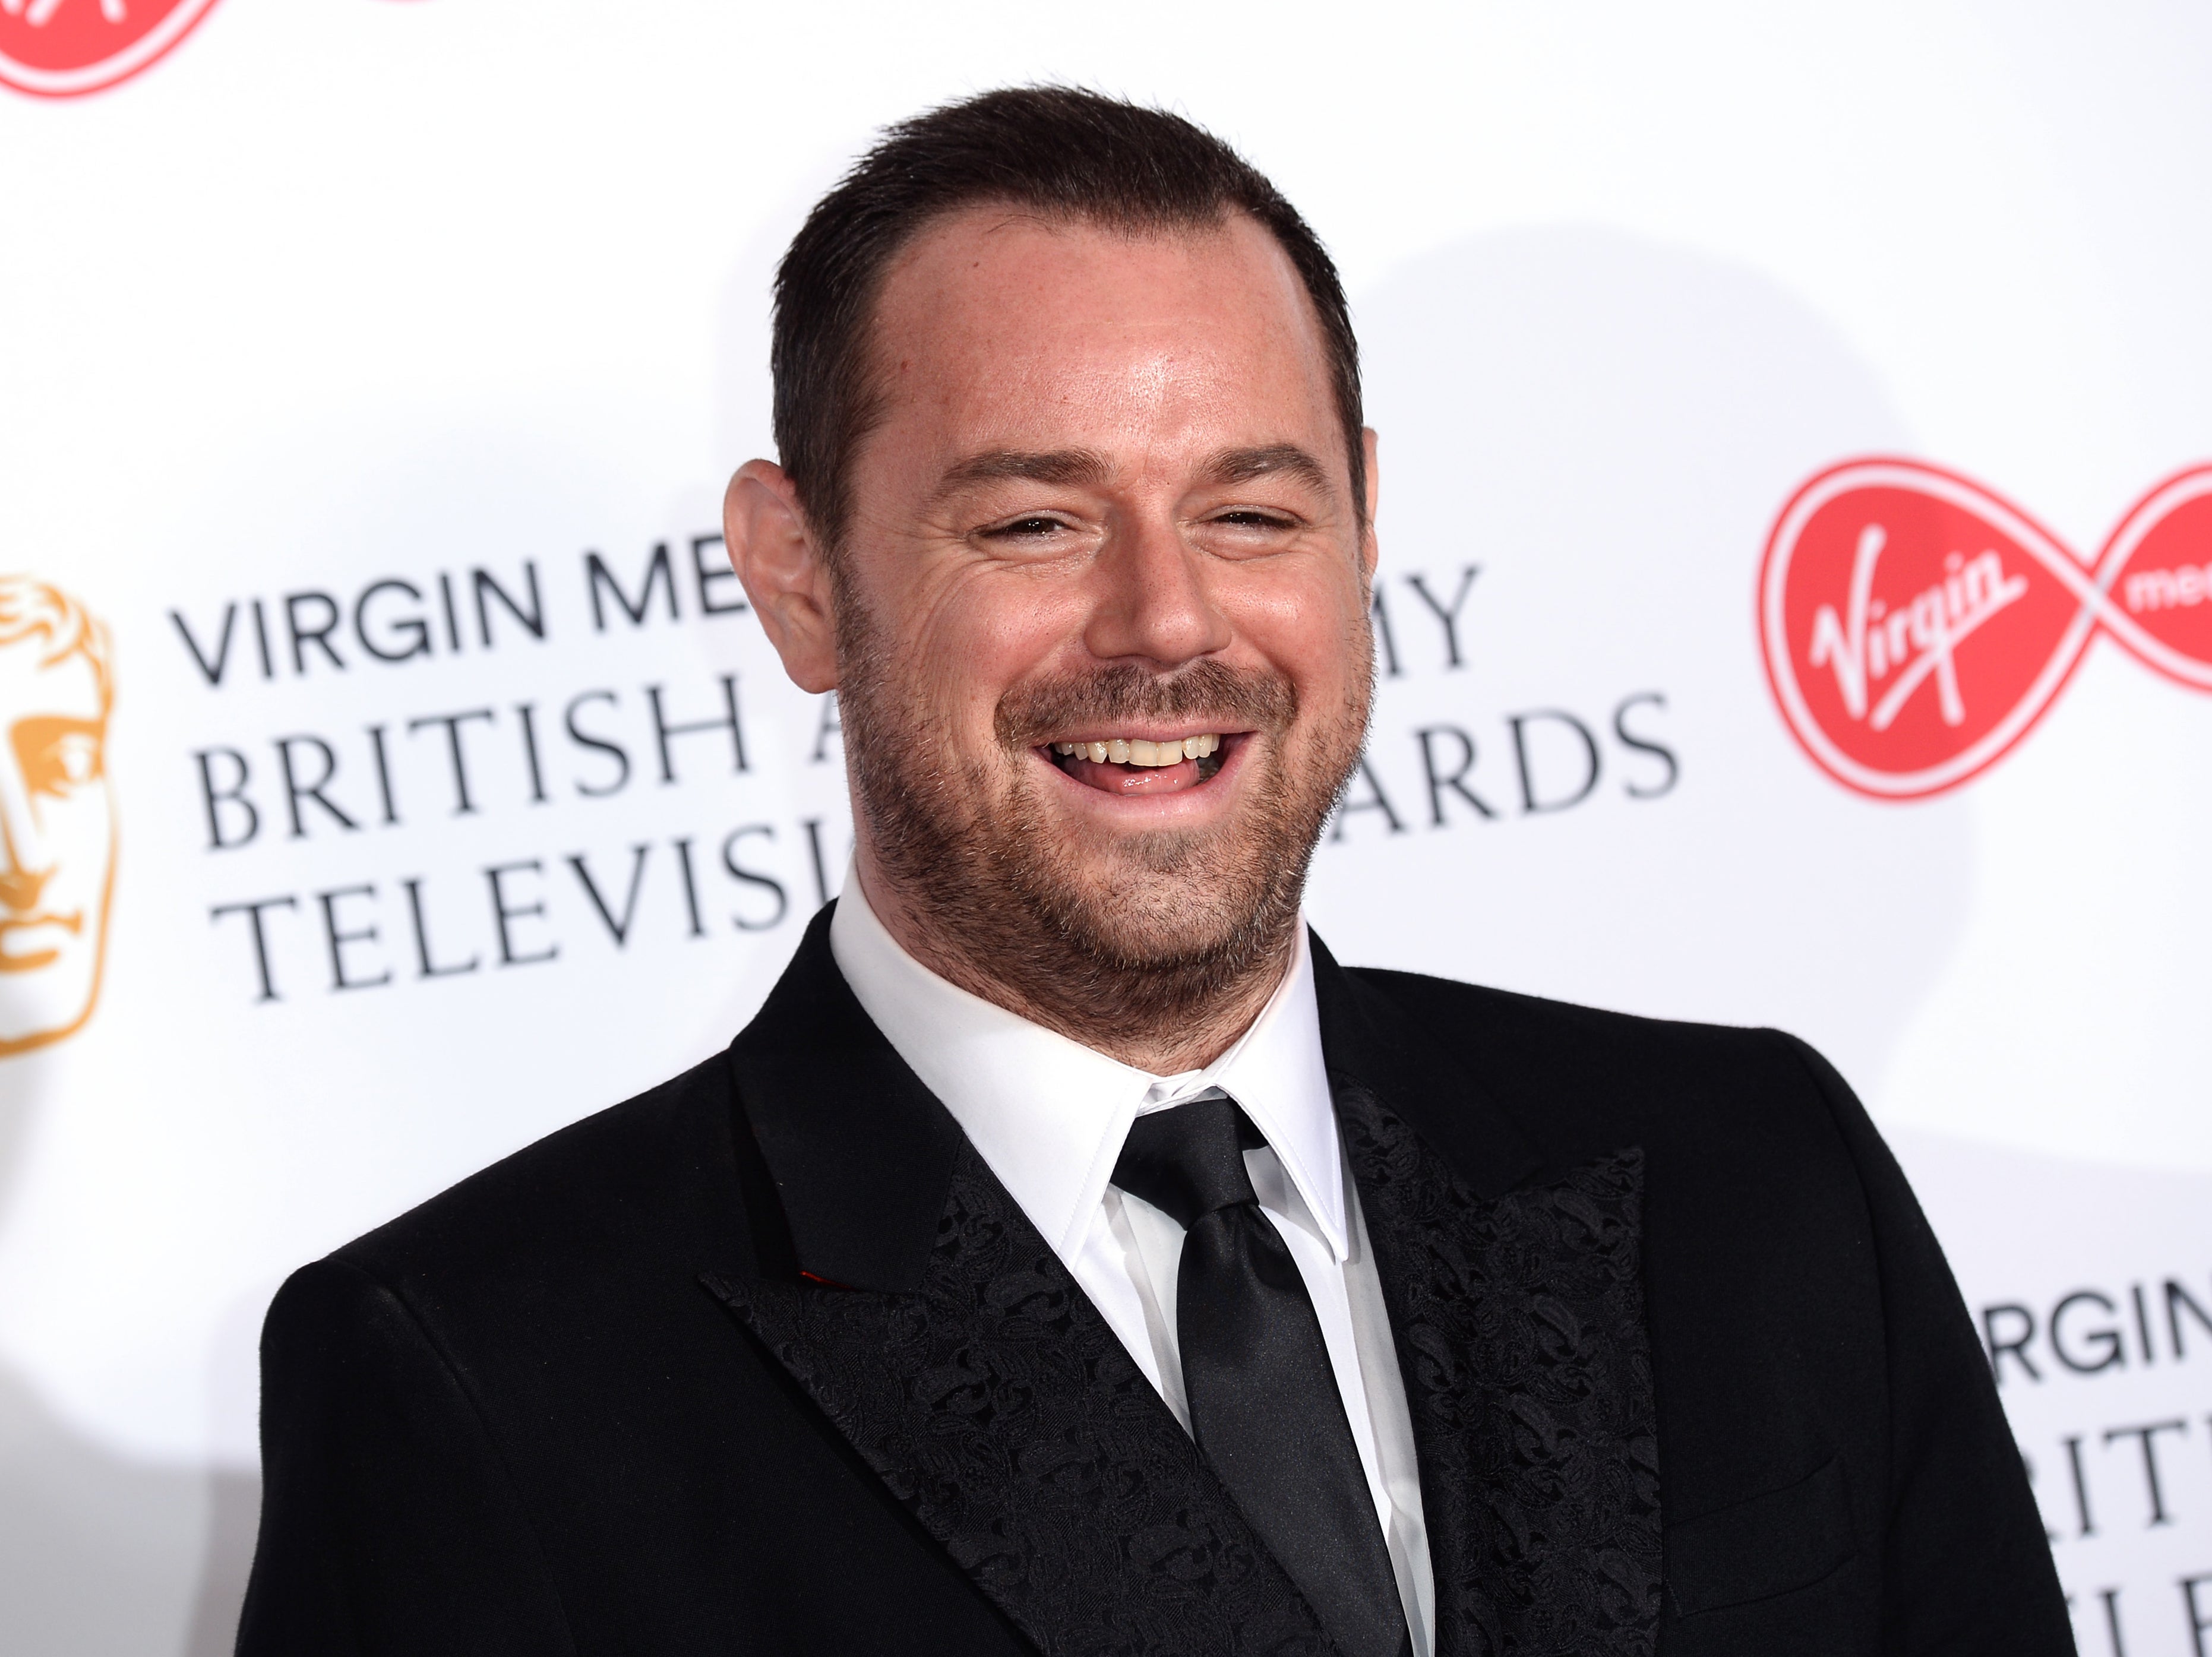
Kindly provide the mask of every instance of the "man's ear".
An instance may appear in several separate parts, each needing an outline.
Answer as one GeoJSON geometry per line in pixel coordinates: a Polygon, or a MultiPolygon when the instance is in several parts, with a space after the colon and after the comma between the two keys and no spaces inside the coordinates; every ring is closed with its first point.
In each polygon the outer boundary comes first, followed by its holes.
{"type": "Polygon", "coordinates": [[[836,689],[838,678],[835,622],[828,568],[788,476],[777,464],[756,458],[737,470],[726,492],[723,530],[728,557],[790,678],[804,690],[818,693],[836,689]]]}
{"type": "Polygon", "coordinates": [[[1371,587],[1379,555],[1379,544],[1374,525],[1379,499],[1378,434],[1373,428],[1363,428],[1361,435],[1364,470],[1364,516],[1361,531],[1360,555],[1363,582],[1371,587]]]}

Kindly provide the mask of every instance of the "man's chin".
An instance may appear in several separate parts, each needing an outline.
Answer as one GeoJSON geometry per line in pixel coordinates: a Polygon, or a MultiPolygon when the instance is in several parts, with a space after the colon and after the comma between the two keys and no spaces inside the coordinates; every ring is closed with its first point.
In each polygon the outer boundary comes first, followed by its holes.
{"type": "Polygon", "coordinates": [[[1265,946],[1264,937],[1279,930],[1285,898],[1294,912],[1296,882],[1287,887],[1253,864],[1249,841],[1217,834],[1155,835],[1133,838],[1109,852],[1095,845],[1068,848],[1072,856],[1026,860],[1020,883],[1045,926],[1100,964],[1139,970],[1174,970],[1198,962],[1219,962],[1265,946]]]}
{"type": "Polygon", "coordinates": [[[1055,844],[1023,859],[1048,889],[1073,895],[1102,910],[1194,916],[1217,907],[1228,909],[1237,896],[1249,900],[1250,871],[1252,839],[1223,826],[1119,832],[1073,823],[1055,844]]]}
{"type": "Polygon", "coordinates": [[[1064,905],[1056,917],[1062,931],[1099,965],[1119,970],[1170,973],[1186,970],[1201,962],[1233,963],[1251,952],[1251,905],[1243,905],[1237,913],[1212,906],[1101,905],[1079,902],[1064,905]]]}
{"type": "Polygon", "coordinates": [[[896,760],[927,746],[856,735],[863,723],[848,717],[848,740],[865,756],[854,768],[860,801],[883,877],[906,894],[935,956],[962,986],[1056,1027],[1089,1035],[1180,1021],[1265,977],[1294,932],[1304,871],[1331,794],[1317,776],[1289,776],[1269,750],[1235,751],[1204,784],[1156,799],[1124,801],[1069,776],[1033,750],[1012,749],[1012,762],[908,772],[896,760]]]}

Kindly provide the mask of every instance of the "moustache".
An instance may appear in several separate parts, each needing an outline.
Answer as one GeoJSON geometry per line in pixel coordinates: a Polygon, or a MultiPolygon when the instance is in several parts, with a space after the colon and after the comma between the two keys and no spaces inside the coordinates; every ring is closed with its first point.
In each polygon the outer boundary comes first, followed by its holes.
{"type": "Polygon", "coordinates": [[[1132,664],[1115,665],[1091,672],[1049,676],[1016,686],[1001,697],[994,715],[997,736],[1009,748],[1036,747],[1073,728],[1110,728],[1115,723],[1143,720],[1183,721],[1223,732],[1281,727],[1295,719],[1298,705],[1296,688],[1282,674],[1239,670],[1218,661],[1204,660],[1170,674],[1157,674],[1132,664]]]}

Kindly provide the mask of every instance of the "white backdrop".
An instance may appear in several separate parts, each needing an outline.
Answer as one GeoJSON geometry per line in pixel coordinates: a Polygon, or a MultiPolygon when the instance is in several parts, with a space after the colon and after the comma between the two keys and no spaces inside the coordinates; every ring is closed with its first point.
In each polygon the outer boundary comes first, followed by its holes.
{"type": "MultiPolygon", "coordinates": [[[[849,844],[829,710],[785,684],[710,541],[726,472],[767,446],[766,281],[798,218],[878,124],[971,88],[1052,76],[1175,104],[1239,143],[1307,212],[1345,267],[1382,434],[1385,675],[1367,772],[1317,862],[1310,912],[1338,954],[1665,1016],[1786,1025],[1822,1046],[1863,1094],[1918,1186],[1990,1341],[2087,1654],[2201,1657],[2212,1648],[2211,699],[2099,637],[2038,725],[1994,767],[1934,798],[1884,802],[1832,780],[1794,738],[1763,671],[1755,591],[1770,530],[1801,483],[1860,455],[1913,456],[1978,480],[2087,555],[2156,481],[2211,457],[2212,25],[2197,8],[1564,6],[762,7],[680,0],[221,0],[142,73],[76,99],[0,90],[0,568],[53,583],[112,628],[115,699],[106,744],[119,842],[99,1001],[78,1034],[0,1059],[0,1648],[25,1653],[209,1654],[227,1648],[255,1519],[253,1340],[284,1273],[500,1155],[714,1052],[758,1003],[849,844]]],[[[35,27],[94,29],[96,0],[0,14],[0,82],[35,27]]],[[[20,767],[36,696],[2,674],[20,767]]],[[[0,1024],[35,984],[0,973],[0,1024]]]]}

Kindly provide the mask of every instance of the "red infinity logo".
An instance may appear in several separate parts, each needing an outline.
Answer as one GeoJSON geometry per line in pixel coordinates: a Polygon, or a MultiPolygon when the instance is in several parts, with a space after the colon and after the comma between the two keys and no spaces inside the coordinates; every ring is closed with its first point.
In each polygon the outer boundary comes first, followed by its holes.
{"type": "Polygon", "coordinates": [[[2003,756],[2048,710],[2099,634],[2108,635],[2146,665],[2185,686],[2212,691],[2212,465],[2196,466],[2160,484],[2128,513],[2094,559],[2079,557],[2019,509],[1962,476],[1917,461],[1874,457],[1841,464],[1811,478],[1787,503],[1770,535],[1762,565],[1758,609],[1764,661],[1771,688],[1795,737],[1816,764],[1848,787],[1885,800],[1922,798],[1960,786],[2003,756]]]}
{"type": "Polygon", "coordinates": [[[101,90],[143,70],[177,44],[213,5],[215,0],[0,0],[0,83],[40,96],[69,97],[101,90]]]}

